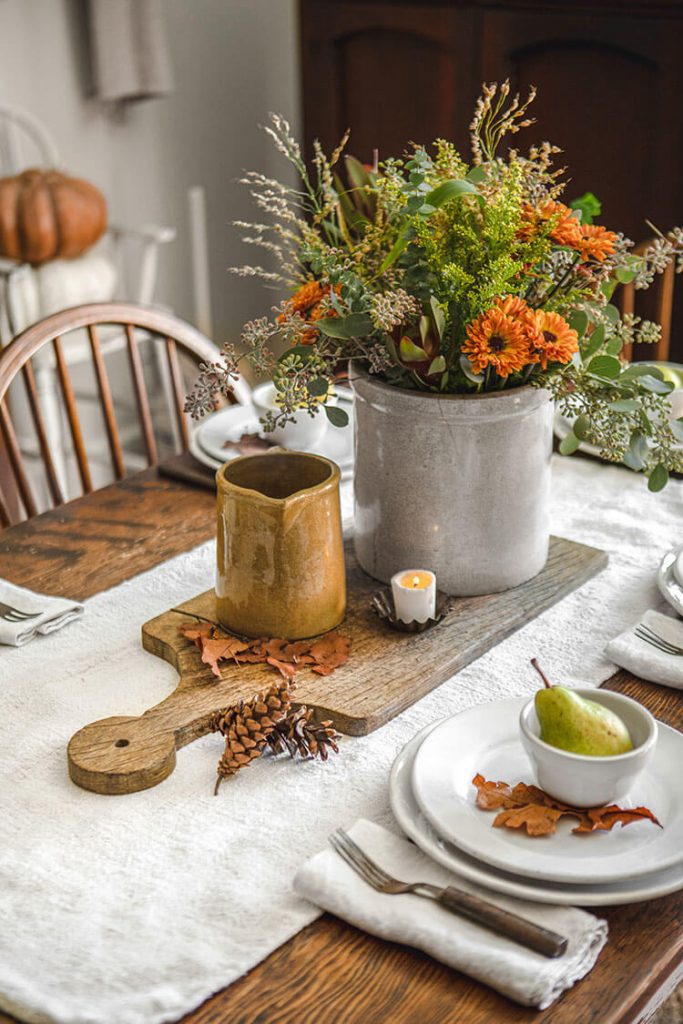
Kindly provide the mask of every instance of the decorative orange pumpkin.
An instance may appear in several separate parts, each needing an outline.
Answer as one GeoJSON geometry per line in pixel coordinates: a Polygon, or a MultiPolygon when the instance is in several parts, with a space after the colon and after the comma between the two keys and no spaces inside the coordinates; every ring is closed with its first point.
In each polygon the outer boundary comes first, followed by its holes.
{"type": "Polygon", "coordinates": [[[80,255],[97,241],[106,229],[107,213],[105,198],[97,188],[85,181],[67,176],[58,171],[29,169],[16,176],[0,179],[0,255],[36,265],[58,258],[72,258],[80,255]]]}

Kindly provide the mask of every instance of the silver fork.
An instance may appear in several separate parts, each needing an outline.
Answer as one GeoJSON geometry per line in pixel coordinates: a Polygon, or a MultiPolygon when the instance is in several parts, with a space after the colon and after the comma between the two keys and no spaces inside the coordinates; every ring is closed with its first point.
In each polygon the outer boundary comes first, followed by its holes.
{"type": "Polygon", "coordinates": [[[672,643],[661,636],[647,626],[641,623],[635,628],[634,632],[637,637],[657,649],[674,656],[683,656],[683,648],[672,643]]]}
{"type": "Polygon", "coordinates": [[[385,894],[401,894],[410,893],[437,901],[449,911],[468,918],[476,923],[505,936],[549,958],[559,957],[566,951],[568,939],[505,910],[485,900],[452,886],[443,888],[424,882],[405,883],[392,877],[363,851],[343,829],[338,829],[328,839],[335,850],[349,866],[376,890],[385,894]]]}
{"type": "Polygon", "coordinates": [[[10,622],[15,623],[24,621],[39,617],[40,613],[26,613],[0,602],[0,619],[10,622]]]}

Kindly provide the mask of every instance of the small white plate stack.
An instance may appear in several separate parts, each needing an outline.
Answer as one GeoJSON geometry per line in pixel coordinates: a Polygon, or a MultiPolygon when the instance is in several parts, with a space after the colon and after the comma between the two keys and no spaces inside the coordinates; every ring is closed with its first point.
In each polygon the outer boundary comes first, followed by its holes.
{"type": "Polygon", "coordinates": [[[424,729],[399,753],[390,776],[390,803],[399,826],[424,852],[456,873],[494,891],[543,903],[591,906],[632,903],[654,898],[683,888],[683,799],[677,779],[683,759],[683,735],[659,722],[659,737],[653,758],[627,798],[619,803],[625,807],[647,806],[662,823],[663,829],[646,821],[583,835],[571,834],[577,820],[567,817],[560,820],[555,834],[530,838],[524,831],[492,827],[496,812],[478,810],[475,803],[476,791],[471,780],[478,773],[493,781],[536,783],[518,735],[518,717],[528,698],[514,698],[480,705],[424,729]]]}
{"type": "MultiPolygon", "coordinates": [[[[244,434],[256,434],[268,438],[260,423],[258,410],[252,404],[229,406],[205,418],[191,434],[189,446],[190,452],[197,460],[213,469],[217,469],[226,462],[238,456],[239,452],[234,446],[244,434]]],[[[338,403],[349,414],[349,424],[344,427],[336,427],[329,424],[321,440],[307,451],[324,456],[337,464],[341,470],[343,479],[351,477],[353,472],[354,452],[353,400],[351,395],[342,394],[341,389],[336,397],[338,403]]]]}

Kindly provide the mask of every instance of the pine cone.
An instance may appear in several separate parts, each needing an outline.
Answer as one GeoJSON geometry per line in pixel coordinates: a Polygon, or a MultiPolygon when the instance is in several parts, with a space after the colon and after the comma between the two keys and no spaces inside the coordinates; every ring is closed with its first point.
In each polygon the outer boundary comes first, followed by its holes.
{"type": "Polygon", "coordinates": [[[270,733],[291,708],[291,682],[283,679],[265,691],[255,695],[249,703],[242,701],[234,707],[221,710],[212,716],[209,724],[211,731],[220,731],[226,739],[224,752],[217,766],[218,776],[214,792],[217,793],[223,779],[230,776],[259,756],[265,747],[270,733]]]}
{"type": "Polygon", "coordinates": [[[298,754],[304,758],[320,757],[323,761],[328,759],[330,749],[339,752],[337,742],[339,735],[334,729],[331,721],[318,722],[313,720],[313,710],[302,705],[298,710],[291,712],[275,725],[274,729],[267,735],[267,742],[275,754],[287,750],[292,758],[298,754]]]}

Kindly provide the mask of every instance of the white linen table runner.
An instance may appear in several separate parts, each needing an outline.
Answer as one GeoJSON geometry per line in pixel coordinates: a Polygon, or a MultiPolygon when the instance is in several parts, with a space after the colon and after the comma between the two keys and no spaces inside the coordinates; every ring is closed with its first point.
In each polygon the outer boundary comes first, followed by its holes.
{"type": "Polygon", "coordinates": [[[79,789],[68,779],[65,748],[71,735],[86,723],[112,715],[136,715],[158,702],[176,685],[175,670],[140,647],[140,626],[146,620],[208,588],[213,582],[214,546],[205,544],[86,602],[86,614],[66,629],[20,648],[0,647],[0,1008],[30,1022],[69,1024],[150,1024],[177,1019],[251,968],[318,915],[317,909],[293,893],[293,875],[333,829],[363,816],[396,831],[388,805],[388,772],[399,749],[426,724],[477,703],[534,692],[538,682],[527,662],[535,655],[553,679],[571,685],[599,684],[615,670],[602,653],[607,642],[659,601],[654,577],[661,555],[681,540],[683,484],[675,480],[658,496],[648,492],[644,480],[615,467],[557,457],[553,466],[553,532],[609,550],[611,563],[605,571],[372,735],[341,740],[341,753],[324,764],[264,756],[212,794],[221,737],[207,736],[180,751],[175,772],[158,787],[129,796],[105,797],[79,789]]]}

